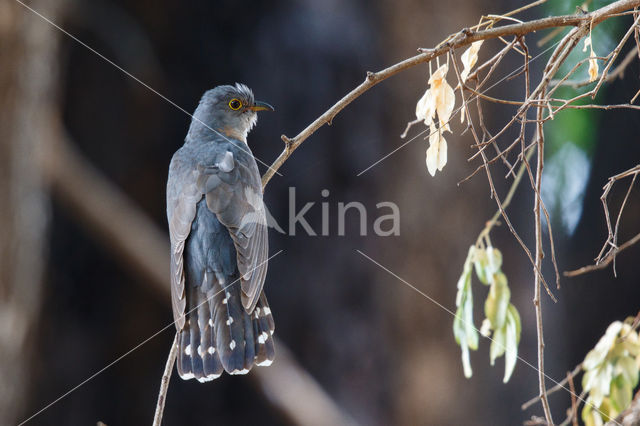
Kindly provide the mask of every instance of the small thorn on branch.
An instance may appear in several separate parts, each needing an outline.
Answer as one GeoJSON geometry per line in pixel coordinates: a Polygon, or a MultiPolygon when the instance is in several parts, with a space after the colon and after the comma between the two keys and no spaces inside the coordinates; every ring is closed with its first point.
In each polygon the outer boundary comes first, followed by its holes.
{"type": "Polygon", "coordinates": [[[366,79],[369,81],[373,81],[375,78],[376,74],[374,72],[368,71],[366,73],[366,79]]]}
{"type": "Polygon", "coordinates": [[[473,35],[474,33],[474,31],[467,27],[466,27],[461,30],[461,33],[468,37],[473,35]]]}
{"type": "Polygon", "coordinates": [[[285,134],[281,135],[281,138],[285,144],[285,148],[288,152],[291,148],[293,143],[293,139],[291,139],[285,135],[283,135],[285,134]]]}
{"type": "Polygon", "coordinates": [[[434,49],[430,48],[418,48],[417,51],[421,53],[433,53],[434,51],[434,49]]]}

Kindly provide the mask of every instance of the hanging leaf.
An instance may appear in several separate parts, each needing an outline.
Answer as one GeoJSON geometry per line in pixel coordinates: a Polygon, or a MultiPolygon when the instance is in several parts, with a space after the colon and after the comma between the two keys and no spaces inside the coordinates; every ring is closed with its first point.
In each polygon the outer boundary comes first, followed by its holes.
{"type": "Polygon", "coordinates": [[[486,250],[479,249],[475,251],[474,258],[474,267],[476,274],[478,278],[483,284],[488,285],[489,283],[489,278],[487,272],[488,262],[489,262],[486,250]]]}
{"type": "Polygon", "coordinates": [[[469,349],[477,350],[479,337],[476,329],[473,323],[473,298],[471,286],[472,260],[475,247],[471,246],[464,264],[462,273],[458,281],[458,289],[456,297],[456,304],[457,308],[453,326],[455,340],[461,346],[461,353],[464,375],[468,378],[472,376],[472,372],[469,354],[469,349]]]}
{"type": "Polygon", "coordinates": [[[486,248],[488,263],[489,270],[488,271],[488,275],[492,275],[496,273],[501,269],[502,263],[502,256],[501,251],[497,249],[490,246],[486,248]]]}
{"type": "Polygon", "coordinates": [[[443,137],[441,129],[435,129],[435,126],[432,126],[431,131],[432,132],[429,138],[430,145],[426,152],[426,163],[429,173],[434,177],[436,170],[441,171],[446,164],[447,160],[447,144],[445,138],[443,137]]]}
{"type": "Polygon", "coordinates": [[[596,60],[592,51],[592,56],[589,60],[589,66],[588,70],[589,76],[589,82],[591,82],[595,81],[598,77],[599,73],[599,69],[597,59],[596,60]]]}
{"type": "Polygon", "coordinates": [[[622,322],[616,321],[607,328],[604,336],[599,341],[593,349],[589,351],[583,362],[583,370],[590,370],[595,368],[604,361],[609,351],[613,347],[616,338],[622,327],[622,322]]]}
{"type": "Polygon", "coordinates": [[[507,383],[511,377],[517,361],[517,350],[520,337],[520,318],[514,306],[510,304],[507,314],[506,326],[506,332],[505,365],[505,374],[503,379],[503,383],[507,383]]]}
{"type": "Polygon", "coordinates": [[[479,50],[483,43],[483,40],[478,40],[480,41],[473,42],[469,48],[462,54],[461,59],[464,68],[460,75],[462,82],[466,82],[470,72],[477,62],[478,58],[478,54],[479,50]]]}
{"type": "Polygon", "coordinates": [[[632,391],[633,389],[630,383],[620,374],[613,382],[611,386],[611,394],[610,399],[612,407],[615,412],[608,413],[610,417],[615,417],[627,407],[631,404],[633,392],[632,391]]]}
{"type": "Polygon", "coordinates": [[[490,365],[493,366],[497,358],[501,356],[505,353],[506,345],[506,328],[502,327],[504,328],[494,329],[494,331],[490,348],[490,365]]]}
{"type": "Polygon", "coordinates": [[[505,324],[510,298],[510,291],[506,283],[506,276],[501,272],[495,275],[502,277],[493,283],[490,288],[489,294],[485,302],[485,314],[491,323],[492,329],[497,330],[503,328],[505,324]]]}
{"type": "Polygon", "coordinates": [[[425,125],[430,126],[432,125],[436,109],[435,104],[435,100],[432,92],[429,88],[418,102],[416,106],[416,118],[424,121],[425,125]]]}
{"type": "Polygon", "coordinates": [[[455,106],[455,94],[453,89],[446,80],[446,76],[448,72],[448,64],[442,64],[432,75],[429,81],[433,94],[440,127],[444,133],[444,131],[451,131],[448,124],[451,115],[455,106]]]}

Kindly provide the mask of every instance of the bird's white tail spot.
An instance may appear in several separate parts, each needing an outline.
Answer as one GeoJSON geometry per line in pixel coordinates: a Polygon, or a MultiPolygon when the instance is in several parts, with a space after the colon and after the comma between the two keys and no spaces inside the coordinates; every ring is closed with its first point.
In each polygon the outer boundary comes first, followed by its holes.
{"type": "Polygon", "coordinates": [[[191,356],[191,346],[190,344],[188,345],[184,348],[184,351],[185,355],[190,356],[191,356]]]}
{"type": "Polygon", "coordinates": [[[233,317],[229,317],[226,322],[226,323],[228,326],[232,324],[234,321],[233,317]]]}
{"type": "Polygon", "coordinates": [[[211,327],[215,326],[214,325],[213,320],[210,318],[208,321],[208,325],[211,327]]]}
{"type": "Polygon", "coordinates": [[[210,346],[207,350],[208,353],[212,355],[215,353],[215,348],[212,346],[210,346]]]}
{"type": "Polygon", "coordinates": [[[204,356],[204,352],[201,346],[202,345],[198,345],[197,350],[198,355],[202,357],[204,356]]]}
{"type": "Polygon", "coordinates": [[[268,338],[269,336],[266,332],[262,332],[259,336],[258,339],[258,343],[260,344],[264,344],[268,338]]]}
{"type": "Polygon", "coordinates": [[[263,310],[265,316],[271,314],[271,311],[269,307],[264,307],[263,310]]]}
{"type": "Polygon", "coordinates": [[[246,369],[238,370],[234,370],[228,374],[235,375],[243,375],[248,373],[249,371],[249,370],[245,368],[246,369]]]}
{"type": "Polygon", "coordinates": [[[257,365],[260,366],[270,366],[272,364],[273,360],[269,359],[267,359],[261,362],[255,364],[257,365]]]}
{"type": "Polygon", "coordinates": [[[235,340],[231,340],[230,344],[229,345],[230,349],[232,350],[236,347],[236,343],[235,340]]]}

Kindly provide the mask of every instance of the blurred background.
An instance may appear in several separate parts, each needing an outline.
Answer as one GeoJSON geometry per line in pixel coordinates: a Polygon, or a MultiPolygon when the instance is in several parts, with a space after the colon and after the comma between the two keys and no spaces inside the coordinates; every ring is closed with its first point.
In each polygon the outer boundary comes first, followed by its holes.
{"type": "MultiPolygon", "coordinates": [[[[423,64],[380,84],[348,106],[329,127],[323,127],[296,151],[267,188],[264,201],[278,222],[287,224],[289,187],[295,187],[297,207],[316,202],[305,217],[314,229],[321,229],[321,202],[329,202],[331,236],[310,237],[299,227],[295,236],[270,232],[270,252],[284,251],[270,262],[266,290],[276,322],[278,361],[270,368],[203,384],[172,377],[163,424],[392,424],[516,424],[542,412],[538,404],[523,413],[519,405],[537,394],[537,372],[520,361],[509,384],[502,384],[503,360],[489,368],[487,340],[472,355],[473,377],[465,380],[452,330],[452,316],[355,252],[359,249],[452,311],[457,283],[467,251],[495,210],[484,174],[457,186],[479,164],[467,162],[472,138],[457,123],[449,140],[449,164],[432,179],[423,160],[428,143],[421,136],[364,174],[357,174],[404,142],[398,136],[415,116],[415,104],[427,88],[428,66],[423,64]],[[392,201],[400,207],[400,236],[376,237],[371,230],[381,201],[392,201]],[[360,236],[358,215],[348,216],[346,237],[336,236],[337,202],[361,201],[368,209],[368,236],[360,236]]],[[[0,424],[15,424],[26,419],[115,360],[120,360],[28,422],[35,425],[138,425],[151,423],[160,380],[173,335],[171,326],[137,347],[172,321],[168,283],[168,242],[164,200],[168,165],[173,152],[181,146],[190,117],[14,0],[0,0],[0,407],[0,424]]],[[[190,2],[33,0],[28,5],[185,110],[193,112],[203,91],[220,84],[245,82],[259,98],[277,107],[274,114],[263,114],[248,140],[255,156],[270,164],[283,148],[280,135],[293,136],[364,79],[366,70],[376,71],[415,54],[417,47],[432,47],[449,34],[477,23],[481,14],[506,12],[522,5],[515,1],[320,0],[235,2],[195,0],[190,2]]],[[[548,127],[545,199],[551,211],[560,271],[592,263],[607,235],[599,196],[608,177],[636,165],[640,156],[640,117],[637,111],[563,112],[548,127]]],[[[637,314],[640,297],[640,247],[633,247],[618,257],[616,279],[610,269],[563,281],[556,304],[543,296],[547,375],[560,381],[597,341],[611,321],[637,314]]],[[[504,252],[504,269],[524,325],[519,356],[536,364],[533,276],[527,259],[504,225],[492,231],[492,242],[504,252]]],[[[533,247],[533,197],[526,181],[510,208],[511,220],[526,243],[533,247]]],[[[630,64],[623,78],[604,88],[596,100],[602,103],[625,103],[638,90],[638,60],[630,64]]],[[[596,53],[610,50],[632,21],[624,18],[598,26],[593,36],[596,53]]],[[[640,194],[632,192],[620,228],[620,242],[639,232],[640,194]]],[[[560,13],[574,13],[579,2],[553,1],[518,16],[525,20],[560,13]]],[[[523,95],[521,78],[496,86],[491,95],[513,100],[523,95]]],[[[485,106],[485,121],[496,130],[513,111],[485,106]]],[[[565,391],[550,397],[555,419],[562,419],[571,402],[565,391]]],[[[494,174],[500,195],[507,194],[506,169],[499,163],[494,174]]],[[[516,54],[507,57],[497,75],[503,77],[522,63],[516,54]]],[[[476,323],[479,327],[486,289],[476,283],[476,323]]],[[[627,188],[623,182],[610,193],[611,206],[619,206],[627,188]]],[[[527,38],[533,56],[543,51],[534,43],[549,32],[527,38]]],[[[531,63],[534,78],[539,77],[547,55],[531,63]]],[[[480,60],[501,47],[500,42],[488,42],[480,60]]],[[[593,1],[589,8],[601,7],[605,1],[593,1]]],[[[547,268],[547,279],[553,283],[553,269],[547,268]]]]}

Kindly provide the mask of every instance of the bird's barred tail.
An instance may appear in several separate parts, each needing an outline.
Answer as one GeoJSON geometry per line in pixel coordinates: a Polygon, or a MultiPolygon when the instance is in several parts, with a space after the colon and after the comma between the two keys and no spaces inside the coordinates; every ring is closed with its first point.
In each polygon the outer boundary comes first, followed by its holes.
{"type": "Polygon", "coordinates": [[[263,292],[252,314],[247,313],[242,305],[239,285],[232,285],[224,291],[220,291],[220,287],[216,285],[207,294],[196,288],[190,289],[191,295],[186,299],[192,301],[192,306],[188,306],[186,324],[179,333],[177,365],[179,376],[184,379],[195,378],[202,382],[218,378],[224,370],[230,374],[246,374],[254,365],[267,366],[271,364],[275,356],[273,334],[275,327],[272,314],[263,292]]]}

